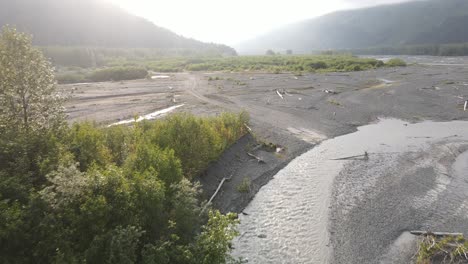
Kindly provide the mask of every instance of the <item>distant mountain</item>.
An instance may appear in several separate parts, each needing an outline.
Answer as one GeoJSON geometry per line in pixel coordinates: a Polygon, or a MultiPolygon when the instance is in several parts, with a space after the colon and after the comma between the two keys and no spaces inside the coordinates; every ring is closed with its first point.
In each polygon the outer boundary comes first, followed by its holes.
{"type": "Polygon", "coordinates": [[[468,42],[468,0],[428,0],[426,1],[417,1],[391,5],[386,5],[369,8],[337,12],[284,27],[265,35],[236,46],[237,50],[242,53],[264,53],[269,49],[280,51],[291,49],[296,53],[308,53],[314,50],[343,49],[352,49],[398,45],[433,44],[455,43],[468,42]]]}
{"type": "Polygon", "coordinates": [[[120,48],[190,49],[209,50],[214,50],[229,54],[235,54],[235,50],[225,45],[209,44],[180,36],[166,29],[157,26],[145,19],[130,14],[118,7],[112,5],[104,0],[0,0],[0,27],[7,24],[15,26],[18,30],[25,31],[34,35],[34,41],[36,45],[45,46],[86,46],[120,48]]]}

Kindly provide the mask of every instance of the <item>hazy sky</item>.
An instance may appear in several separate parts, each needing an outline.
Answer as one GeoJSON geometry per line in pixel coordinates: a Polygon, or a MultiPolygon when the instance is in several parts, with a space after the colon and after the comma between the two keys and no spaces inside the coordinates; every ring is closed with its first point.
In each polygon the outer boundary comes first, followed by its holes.
{"type": "Polygon", "coordinates": [[[282,1],[260,0],[144,0],[108,0],[126,9],[132,13],[146,18],[158,25],[169,29],[181,35],[208,42],[222,43],[232,45],[244,41],[283,25],[314,17],[338,10],[390,3],[404,2],[409,0],[294,0],[282,1]]]}

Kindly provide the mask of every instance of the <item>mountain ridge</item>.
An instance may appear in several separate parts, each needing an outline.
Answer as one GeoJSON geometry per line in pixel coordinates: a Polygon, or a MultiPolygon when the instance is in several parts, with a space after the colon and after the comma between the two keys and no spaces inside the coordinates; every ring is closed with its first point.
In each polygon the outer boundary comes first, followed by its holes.
{"type": "Polygon", "coordinates": [[[43,0],[39,1],[29,0],[0,0],[0,26],[11,25],[34,36],[33,40],[35,45],[44,46],[85,46],[115,48],[132,48],[181,49],[214,50],[231,55],[235,54],[235,50],[225,45],[202,42],[181,36],[167,29],[160,27],[145,19],[129,13],[119,7],[100,0],[70,0],[66,1],[56,0],[43,0]]]}
{"type": "Polygon", "coordinates": [[[280,51],[291,49],[296,53],[309,53],[316,50],[345,49],[352,49],[382,46],[424,44],[439,44],[468,42],[468,31],[462,22],[468,21],[468,1],[462,0],[422,0],[357,9],[340,11],[288,25],[249,41],[235,45],[236,49],[242,53],[263,53],[269,49],[280,51]],[[445,31],[445,35],[440,33],[445,31]]]}

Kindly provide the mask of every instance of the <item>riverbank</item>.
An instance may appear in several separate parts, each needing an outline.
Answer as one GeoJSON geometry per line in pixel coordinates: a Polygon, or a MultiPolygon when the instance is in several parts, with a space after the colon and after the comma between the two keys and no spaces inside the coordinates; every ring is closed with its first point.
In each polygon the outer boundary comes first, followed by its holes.
{"type": "MultiPolygon", "coordinates": [[[[130,118],[136,114],[143,115],[173,106],[185,104],[173,112],[189,112],[203,116],[211,116],[226,111],[248,111],[251,117],[250,127],[255,136],[246,136],[222,155],[200,179],[204,186],[207,200],[213,195],[223,178],[231,178],[220,189],[213,202],[214,206],[225,212],[230,211],[241,212],[262,186],[296,157],[327,139],[354,132],[360,126],[375,122],[382,117],[393,117],[413,123],[429,120],[439,121],[468,120],[468,111],[463,111],[464,102],[468,99],[468,58],[459,58],[455,64],[428,64],[396,68],[386,68],[362,72],[311,74],[300,76],[289,74],[243,73],[190,73],[168,74],[169,78],[136,81],[62,86],[65,91],[73,91],[74,96],[67,107],[71,123],[75,120],[94,119],[108,124],[130,118]],[[244,178],[250,178],[250,185],[244,184],[244,178]],[[261,163],[249,154],[262,159],[266,163],[261,163]],[[281,150],[276,153],[276,146],[281,150]]],[[[394,235],[381,243],[391,244],[399,237],[394,235]]]]}
{"type": "Polygon", "coordinates": [[[191,112],[197,115],[206,116],[215,115],[224,111],[248,111],[251,117],[251,127],[259,142],[253,143],[248,140],[244,147],[237,147],[236,154],[227,154],[217,163],[213,164],[213,169],[209,170],[202,181],[206,183],[207,197],[211,196],[214,188],[221,179],[229,176],[234,172],[236,180],[227,184],[222,193],[229,192],[233,195],[219,195],[221,201],[214,200],[224,210],[235,209],[238,213],[243,206],[236,206],[239,193],[234,190],[239,183],[237,178],[251,177],[254,184],[248,197],[252,196],[260,186],[292,159],[325,139],[354,132],[358,126],[374,122],[379,117],[393,117],[414,122],[425,120],[445,121],[450,120],[466,120],[468,116],[463,110],[463,102],[468,99],[468,66],[459,66],[462,61],[468,62],[467,58],[459,58],[453,66],[416,65],[396,68],[385,68],[362,72],[311,74],[296,76],[291,74],[241,73],[187,73],[167,74],[168,78],[146,80],[70,85],[61,86],[64,91],[71,93],[72,97],[67,106],[70,121],[79,120],[95,120],[99,122],[110,123],[129,119],[137,115],[143,115],[174,106],[184,104],[173,112],[191,112]],[[257,150],[256,154],[270,160],[265,164],[254,164],[255,160],[248,156],[245,149],[248,144],[253,145],[262,142],[280,146],[283,151],[279,153],[257,150]],[[242,162],[230,157],[238,155],[242,162]]]}

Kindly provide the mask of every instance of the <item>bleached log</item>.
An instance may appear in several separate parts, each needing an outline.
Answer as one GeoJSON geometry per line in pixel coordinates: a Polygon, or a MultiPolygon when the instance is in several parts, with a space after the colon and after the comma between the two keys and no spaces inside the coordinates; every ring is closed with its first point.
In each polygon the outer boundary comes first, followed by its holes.
{"type": "Polygon", "coordinates": [[[225,181],[229,181],[232,177],[232,175],[228,178],[224,177],[221,181],[216,190],[215,193],[214,193],[206,204],[201,211],[200,214],[201,215],[211,203],[216,196],[223,185],[225,181]]]}
{"type": "Polygon", "coordinates": [[[360,159],[367,160],[369,157],[369,155],[366,151],[364,154],[360,155],[350,156],[341,158],[333,159],[330,160],[348,160],[360,158],[360,159]]]}
{"type": "Polygon", "coordinates": [[[277,90],[276,91],[276,92],[281,99],[284,99],[283,95],[277,90]]]}
{"type": "Polygon", "coordinates": [[[411,234],[416,235],[425,235],[442,236],[463,236],[463,233],[455,233],[441,232],[437,232],[419,231],[410,231],[411,234]]]}
{"type": "Polygon", "coordinates": [[[250,133],[251,131],[252,133],[252,130],[245,122],[244,125],[250,133]]]}
{"type": "Polygon", "coordinates": [[[258,162],[259,163],[266,163],[264,160],[259,157],[256,156],[248,152],[247,153],[250,157],[255,158],[258,162]]]}

